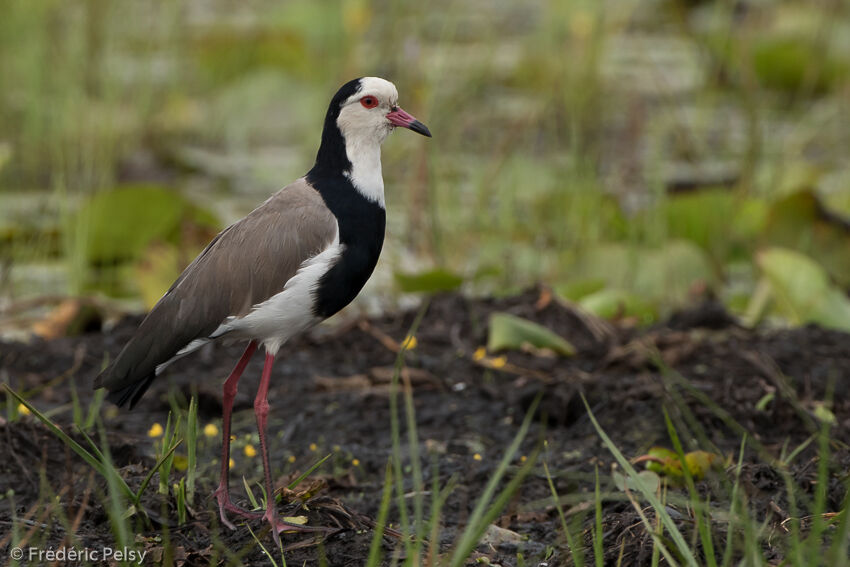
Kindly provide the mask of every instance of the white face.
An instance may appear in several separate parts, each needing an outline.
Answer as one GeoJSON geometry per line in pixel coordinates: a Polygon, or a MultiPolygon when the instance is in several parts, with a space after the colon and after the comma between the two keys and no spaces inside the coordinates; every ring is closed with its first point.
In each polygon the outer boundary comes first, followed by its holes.
{"type": "Polygon", "coordinates": [[[363,77],[361,81],[361,88],[359,92],[352,96],[343,103],[337,122],[338,127],[347,141],[362,144],[373,144],[380,145],[394,127],[385,116],[397,105],[398,95],[396,87],[390,82],[377,77],[363,77]]]}

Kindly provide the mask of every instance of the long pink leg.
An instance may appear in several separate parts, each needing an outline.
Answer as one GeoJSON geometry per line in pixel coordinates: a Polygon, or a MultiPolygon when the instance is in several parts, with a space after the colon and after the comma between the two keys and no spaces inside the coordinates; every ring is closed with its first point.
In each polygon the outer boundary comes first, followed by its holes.
{"type": "Polygon", "coordinates": [[[218,501],[221,520],[223,524],[231,529],[236,527],[227,519],[226,510],[247,517],[258,517],[258,514],[253,514],[239,507],[232,503],[229,492],[229,469],[232,407],[237,391],[238,382],[248,363],[259,345],[254,341],[250,341],[242,356],[223,385],[223,393],[222,456],[221,461],[220,484],[214,493],[218,501]]]}
{"type": "Polygon", "coordinates": [[[254,403],[254,407],[258,430],[263,463],[265,484],[267,501],[265,513],[263,517],[271,525],[276,545],[280,546],[280,538],[277,530],[276,505],[272,482],[266,437],[267,418],[269,410],[269,404],[267,398],[272,368],[275,356],[267,352],[260,383],[254,403]]]}
{"type": "Polygon", "coordinates": [[[263,462],[265,486],[267,498],[266,509],[263,519],[270,523],[276,545],[280,547],[280,540],[279,533],[283,531],[312,532],[328,532],[328,528],[302,526],[283,521],[277,519],[275,498],[271,474],[270,464],[266,439],[267,417],[269,412],[268,393],[274,359],[274,355],[267,353],[260,383],[254,403],[254,407],[258,430],[263,462]]]}

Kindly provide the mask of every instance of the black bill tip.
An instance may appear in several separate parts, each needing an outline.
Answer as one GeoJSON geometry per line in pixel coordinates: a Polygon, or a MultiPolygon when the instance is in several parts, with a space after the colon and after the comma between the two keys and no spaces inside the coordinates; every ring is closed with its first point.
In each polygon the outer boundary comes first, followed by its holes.
{"type": "Polygon", "coordinates": [[[431,133],[427,126],[425,126],[421,121],[415,120],[407,127],[411,130],[427,137],[432,137],[431,133]]]}

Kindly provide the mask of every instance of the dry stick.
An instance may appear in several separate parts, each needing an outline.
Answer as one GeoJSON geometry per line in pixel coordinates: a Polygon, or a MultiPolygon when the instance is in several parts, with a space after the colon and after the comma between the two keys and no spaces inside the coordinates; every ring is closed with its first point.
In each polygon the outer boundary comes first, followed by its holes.
{"type": "MultiPolygon", "coordinates": [[[[37,530],[42,530],[51,527],[46,524],[43,521],[53,509],[56,502],[60,500],[68,491],[68,486],[66,485],[60,491],[55,499],[43,508],[27,533],[18,544],[18,546],[23,548],[37,530]]],[[[60,524],[53,528],[62,531],[63,529],[60,524]]]]}
{"type": "MultiPolygon", "coordinates": [[[[22,518],[20,517],[16,520],[23,523],[29,523],[34,515],[38,508],[39,504],[40,503],[36,502],[31,507],[25,514],[22,518]]],[[[7,535],[0,539],[0,548],[5,547],[10,541],[12,537],[12,532],[10,531],[7,535]]],[[[11,521],[7,522],[3,522],[12,525],[11,521]]]]}
{"type": "Polygon", "coordinates": [[[87,352],[87,348],[85,344],[79,344],[74,352],[74,359],[71,366],[61,374],[45,383],[38,386],[30,390],[20,392],[23,397],[28,398],[34,395],[38,394],[47,389],[63,382],[69,377],[75,374],[82,366],[87,352]]]}
{"type": "Polygon", "coordinates": [[[87,509],[89,500],[91,496],[95,470],[90,470],[85,491],[82,502],[72,523],[72,533],[76,533],[87,509]]]}
{"type": "Polygon", "coordinates": [[[375,327],[367,320],[364,319],[359,321],[357,325],[360,329],[379,341],[387,349],[394,353],[398,353],[401,349],[401,345],[385,332],[375,327]]]}

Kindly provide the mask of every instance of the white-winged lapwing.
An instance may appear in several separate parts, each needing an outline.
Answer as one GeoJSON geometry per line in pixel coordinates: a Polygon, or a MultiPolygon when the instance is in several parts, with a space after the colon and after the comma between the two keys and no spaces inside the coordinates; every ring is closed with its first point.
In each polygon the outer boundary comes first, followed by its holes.
{"type": "Polygon", "coordinates": [[[220,232],[178,278],[150,312],[115,360],[95,381],[95,386],[109,389],[108,399],[121,406],[136,404],[153,381],[171,363],[210,342],[225,338],[249,341],[246,350],[223,385],[223,440],[220,483],[216,493],[222,523],[233,529],[226,512],[246,517],[259,517],[231,503],[228,485],[231,411],[240,376],[259,344],[265,348],[265,362],[254,406],[263,461],[267,505],[263,518],[270,523],[276,542],[280,531],[302,528],[279,520],[276,516],[266,434],[269,406],[267,398],[274,358],[282,344],[344,308],[358,294],[372,273],[381,251],[385,230],[385,211],[380,146],[396,125],[430,137],[428,128],[397,105],[397,88],[382,78],[364,77],[344,84],[330,102],[314,167],[303,177],[282,189],[244,218],[220,232]]]}

